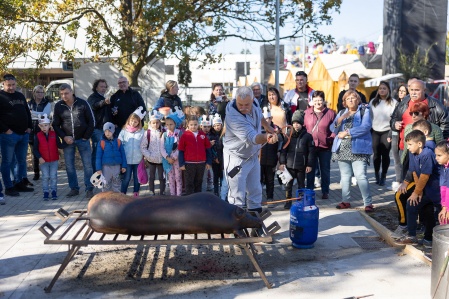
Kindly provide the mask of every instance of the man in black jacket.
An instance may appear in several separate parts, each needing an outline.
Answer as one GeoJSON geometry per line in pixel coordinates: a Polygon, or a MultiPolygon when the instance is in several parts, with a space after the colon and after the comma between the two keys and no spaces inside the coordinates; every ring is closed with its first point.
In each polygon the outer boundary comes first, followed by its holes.
{"type": "MultiPolygon", "coordinates": [[[[16,91],[16,79],[12,74],[8,74],[3,77],[3,90],[0,91],[0,132],[2,160],[1,165],[1,171],[5,188],[5,194],[9,196],[19,196],[19,191],[31,192],[35,189],[28,188],[25,179],[27,180],[27,163],[26,159],[29,137],[29,133],[31,132],[32,124],[31,114],[24,96],[22,93],[16,91]],[[10,176],[11,165],[15,155],[18,166],[18,177],[19,181],[14,186],[10,176]]],[[[3,195],[0,188],[0,197],[3,197],[3,195]]]]}
{"type": "Polygon", "coordinates": [[[116,128],[114,136],[118,136],[121,130],[126,123],[126,121],[131,114],[139,107],[143,107],[145,111],[147,111],[146,106],[144,102],[142,97],[138,91],[132,89],[129,85],[128,79],[123,76],[118,77],[118,82],[119,90],[115,94],[111,96],[112,121],[116,126],[116,128]]]}
{"type": "Polygon", "coordinates": [[[105,79],[98,79],[94,81],[92,89],[93,93],[89,97],[87,100],[90,105],[94,115],[95,121],[95,126],[94,131],[91,138],[92,144],[92,158],[91,156],[93,172],[97,171],[95,164],[96,160],[96,152],[98,143],[101,139],[103,135],[103,125],[107,122],[111,122],[112,118],[111,107],[110,103],[110,98],[105,98],[105,94],[108,87],[107,83],[105,79]]]}
{"type": "Polygon", "coordinates": [[[343,100],[342,100],[345,93],[349,90],[353,90],[357,92],[359,95],[363,104],[368,102],[367,101],[365,95],[358,91],[356,89],[360,82],[359,76],[358,75],[354,73],[355,74],[351,74],[348,80],[348,90],[342,90],[339,94],[338,98],[337,107],[337,112],[338,112],[345,108],[343,105],[343,100]]]}
{"type": "Polygon", "coordinates": [[[401,139],[403,140],[406,136],[401,136],[407,124],[411,123],[411,118],[408,114],[411,105],[415,103],[424,101],[428,105],[430,112],[428,119],[429,122],[435,124],[441,128],[443,136],[446,140],[449,136],[449,122],[447,110],[441,102],[436,99],[425,94],[425,84],[422,80],[413,79],[408,82],[409,90],[410,94],[401,101],[396,107],[391,117],[390,124],[392,130],[400,132],[401,139]]]}
{"type": "Polygon", "coordinates": [[[59,89],[61,100],[55,104],[53,120],[52,126],[59,137],[63,140],[64,152],[64,156],[69,186],[71,190],[66,197],[72,197],[79,194],[79,188],[75,164],[75,149],[77,148],[81,157],[84,171],[84,179],[86,190],[86,198],[90,199],[93,195],[93,186],[90,181],[93,171],[91,161],[91,152],[90,139],[94,130],[95,122],[91,108],[85,100],[75,97],[72,90],[71,86],[67,84],[62,84],[59,89]]]}

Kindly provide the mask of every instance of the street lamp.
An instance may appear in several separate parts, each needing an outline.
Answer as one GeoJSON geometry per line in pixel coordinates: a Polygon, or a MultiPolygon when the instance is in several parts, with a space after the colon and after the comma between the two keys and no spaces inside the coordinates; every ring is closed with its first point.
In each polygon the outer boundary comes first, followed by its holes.
{"type": "Polygon", "coordinates": [[[279,91],[279,66],[280,68],[279,59],[279,53],[280,49],[279,40],[279,35],[280,19],[279,15],[280,7],[280,0],[276,0],[276,33],[275,52],[275,86],[279,91]]]}

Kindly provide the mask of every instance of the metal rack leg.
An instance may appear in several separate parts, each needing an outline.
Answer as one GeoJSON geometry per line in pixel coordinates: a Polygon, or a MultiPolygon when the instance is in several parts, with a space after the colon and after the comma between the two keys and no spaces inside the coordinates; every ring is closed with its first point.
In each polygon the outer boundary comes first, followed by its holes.
{"type": "Polygon", "coordinates": [[[46,293],[50,293],[54,284],[55,284],[57,280],[69,263],[73,257],[78,251],[81,247],[82,246],[72,246],[72,247],[68,252],[65,258],[62,263],[57,272],[48,286],[44,288],[44,289],[46,293]]]}
{"type": "Polygon", "coordinates": [[[243,246],[247,255],[251,261],[258,272],[260,276],[264,282],[268,289],[270,289],[272,288],[272,284],[269,282],[256,259],[256,258],[253,253],[254,253],[255,248],[254,250],[253,245],[254,244],[248,243],[244,246],[243,246]]]}

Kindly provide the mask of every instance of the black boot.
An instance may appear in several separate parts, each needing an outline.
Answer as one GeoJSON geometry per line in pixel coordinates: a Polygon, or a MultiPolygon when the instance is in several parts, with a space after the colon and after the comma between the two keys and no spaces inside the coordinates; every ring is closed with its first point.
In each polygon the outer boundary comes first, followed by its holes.
{"type": "Polygon", "coordinates": [[[386,178],[386,174],[382,173],[381,176],[379,183],[380,186],[384,186],[385,184],[386,178]]]}
{"type": "Polygon", "coordinates": [[[292,205],[292,201],[290,200],[291,201],[287,201],[284,205],[284,209],[290,209],[292,205]]]}
{"type": "Polygon", "coordinates": [[[376,185],[377,184],[381,183],[380,182],[380,177],[378,172],[375,172],[376,185]]]}

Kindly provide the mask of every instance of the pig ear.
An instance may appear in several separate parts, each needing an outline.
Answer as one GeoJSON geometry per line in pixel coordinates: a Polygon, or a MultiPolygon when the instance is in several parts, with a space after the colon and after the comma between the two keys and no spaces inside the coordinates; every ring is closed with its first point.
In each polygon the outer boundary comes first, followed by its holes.
{"type": "Polygon", "coordinates": [[[246,214],[245,210],[241,209],[243,208],[237,207],[236,207],[234,211],[234,214],[237,220],[243,219],[246,214]]]}

